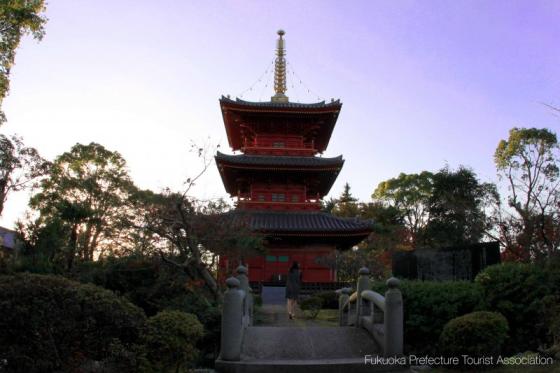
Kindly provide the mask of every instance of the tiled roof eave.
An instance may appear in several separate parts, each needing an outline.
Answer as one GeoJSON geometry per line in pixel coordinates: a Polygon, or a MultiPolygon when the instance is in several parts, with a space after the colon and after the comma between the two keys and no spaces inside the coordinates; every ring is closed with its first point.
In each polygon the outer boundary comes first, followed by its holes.
{"type": "Polygon", "coordinates": [[[280,235],[284,236],[288,235],[315,236],[335,237],[340,236],[367,236],[372,230],[372,221],[349,218],[342,218],[323,212],[257,210],[237,210],[236,214],[242,214],[250,218],[251,229],[256,232],[260,232],[270,235],[280,235]]]}
{"type": "Polygon", "coordinates": [[[344,159],[340,156],[331,158],[327,158],[306,156],[301,156],[249,155],[245,154],[237,155],[228,155],[217,151],[215,158],[220,165],[235,168],[247,168],[248,165],[251,168],[257,167],[274,168],[284,168],[293,169],[299,167],[306,169],[312,168],[334,170],[341,169],[344,163],[344,159]]]}
{"type": "Polygon", "coordinates": [[[283,231],[267,230],[261,229],[263,230],[255,230],[254,232],[265,234],[271,236],[283,236],[306,237],[355,237],[366,236],[370,234],[372,230],[363,230],[354,232],[340,231],[332,231],[328,232],[318,231],[300,231],[296,232],[290,231],[283,231]]]}
{"type": "Polygon", "coordinates": [[[222,96],[220,100],[221,104],[240,111],[280,112],[299,113],[304,114],[325,112],[324,113],[336,112],[339,111],[342,105],[340,100],[333,101],[329,103],[323,101],[315,103],[299,103],[291,102],[283,103],[267,101],[263,102],[252,102],[243,100],[236,98],[235,100],[222,96]],[[299,109],[306,110],[300,112],[293,110],[294,109],[299,109]]]}
{"type": "Polygon", "coordinates": [[[221,164],[225,167],[240,169],[262,170],[271,171],[340,171],[343,166],[333,167],[321,167],[307,166],[303,167],[283,166],[285,167],[279,166],[274,166],[266,167],[268,166],[248,165],[243,165],[221,164]]]}

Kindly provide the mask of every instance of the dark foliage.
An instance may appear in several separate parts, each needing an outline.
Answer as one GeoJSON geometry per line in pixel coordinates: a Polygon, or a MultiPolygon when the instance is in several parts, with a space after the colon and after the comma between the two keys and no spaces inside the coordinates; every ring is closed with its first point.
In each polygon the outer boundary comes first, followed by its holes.
{"type": "Polygon", "coordinates": [[[111,292],[92,285],[84,285],[61,277],[29,274],[20,274],[13,276],[0,276],[0,334],[0,359],[6,359],[8,371],[42,372],[47,371],[76,371],[88,366],[102,366],[106,368],[134,370],[138,363],[135,344],[138,339],[145,321],[145,316],[141,309],[111,292]],[[117,361],[120,367],[114,366],[117,361]]]}
{"type": "Polygon", "coordinates": [[[203,327],[195,315],[177,311],[165,310],[148,319],[146,327],[142,337],[144,344],[150,371],[165,372],[180,372],[185,371],[197,356],[198,352],[195,346],[198,340],[202,337],[204,332],[203,327]]]}
{"type": "MultiPolygon", "coordinates": [[[[405,331],[404,341],[407,352],[414,354],[433,354],[437,352],[435,343],[427,343],[427,341],[437,341],[446,323],[454,318],[481,309],[482,290],[478,284],[464,281],[449,282],[413,281],[401,281],[400,289],[403,295],[405,331]]],[[[385,283],[374,283],[371,289],[383,295],[387,289],[385,283]]]]}
{"type": "Polygon", "coordinates": [[[221,314],[219,306],[213,299],[212,295],[206,292],[200,284],[189,279],[184,272],[163,262],[158,258],[153,258],[138,256],[129,256],[121,258],[110,258],[104,262],[84,263],[76,268],[75,275],[82,281],[92,282],[115,292],[125,297],[135,304],[143,309],[148,316],[152,316],[164,310],[177,310],[195,315],[204,326],[205,330],[204,336],[198,341],[197,347],[201,352],[198,357],[201,365],[210,365],[219,353],[221,314]]]}
{"type": "Polygon", "coordinates": [[[316,297],[321,298],[322,302],[322,308],[325,309],[337,309],[339,308],[338,301],[339,296],[338,295],[335,291],[322,291],[324,292],[319,292],[313,295],[316,297]]]}
{"type": "Polygon", "coordinates": [[[543,300],[546,296],[552,294],[554,284],[548,281],[549,276],[543,268],[535,265],[516,263],[506,263],[499,265],[495,265],[487,268],[477,276],[475,282],[481,285],[488,310],[499,312],[507,318],[510,328],[510,339],[507,344],[506,352],[514,353],[527,350],[535,350],[547,340],[548,328],[546,324],[545,311],[543,300]]]}
{"type": "Polygon", "coordinates": [[[508,327],[508,323],[504,316],[498,313],[482,311],[467,314],[453,319],[446,324],[440,337],[439,341],[441,352],[446,356],[460,357],[459,361],[463,362],[462,355],[467,355],[471,357],[492,357],[497,358],[501,351],[503,345],[507,338],[508,327]]]}
{"type": "Polygon", "coordinates": [[[488,202],[497,199],[497,193],[493,184],[480,183],[475,173],[469,169],[461,166],[455,172],[446,167],[433,175],[432,191],[428,201],[428,208],[430,219],[425,229],[424,236],[424,243],[430,246],[449,246],[474,243],[478,243],[490,227],[491,220],[486,216],[484,209],[488,202]]]}

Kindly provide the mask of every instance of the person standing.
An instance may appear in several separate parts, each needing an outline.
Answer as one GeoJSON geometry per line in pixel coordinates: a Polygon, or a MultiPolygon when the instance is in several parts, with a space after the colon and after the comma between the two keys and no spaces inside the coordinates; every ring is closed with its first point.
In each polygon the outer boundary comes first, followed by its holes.
{"type": "Polygon", "coordinates": [[[287,277],[286,286],[287,312],[288,311],[289,319],[293,319],[295,316],[295,310],[299,297],[300,290],[301,284],[301,273],[299,269],[299,265],[297,261],[294,261],[291,266],[287,277]]]}

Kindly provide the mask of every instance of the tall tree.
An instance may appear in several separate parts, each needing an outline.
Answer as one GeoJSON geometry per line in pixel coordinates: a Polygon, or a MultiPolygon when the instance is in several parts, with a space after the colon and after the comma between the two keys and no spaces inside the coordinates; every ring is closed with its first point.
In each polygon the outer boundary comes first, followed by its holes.
{"type": "Polygon", "coordinates": [[[201,161],[202,166],[196,175],[187,179],[184,191],[178,192],[167,189],[160,193],[139,190],[133,195],[134,209],[137,213],[134,223],[136,228],[155,239],[155,248],[163,260],[184,273],[190,281],[198,282],[217,299],[220,295],[220,289],[217,282],[214,269],[218,255],[225,255],[232,259],[242,260],[244,255],[249,255],[262,251],[262,239],[251,232],[248,217],[230,212],[231,206],[223,200],[211,201],[204,201],[189,195],[190,190],[206,172],[212,163],[215,152],[219,147],[207,142],[201,146],[191,141],[190,151],[196,154],[201,161]]]}
{"type": "Polygon", "coordinates": [[[508,187],[509,194],[507,200],[508,209],[500,209],[498,217],[499,234],[507,252],[513,259],[522,260],[531,260],[547,258],[554,255],[558,255],[560,248],[560,169],[560,148],[556,134],[548,129],[526,128],[512,128],[509,133],[508,139],[499,141],[494,158],[499,177],[508,187]]]}
{"type": "MultiPolygon", "coordinates": [[[[15,59],[16,50],[23,36],[30,33],[36,40],[41,40],[44,34],[44,26],[46,19],[42,13],[44,10],[44,0],[2,0],[0,3],[0,109],[9,89],[9,83],[10,71],[14,63],[15,59]]],[[[5,120],[5,114],[0,110],[0,126],[5,120]]]]}
{"type": "Polygon", "coordinates": [[[425,171],[418,174],[409,174],[401,173],[398,177],[381,182],[372,195],[372,199],[385,203],[401,212],[402,216],[402,221],[409,232],[407,240],[412,247],[417,245],[422,232],[427,225],[430,219],[429,208],[429,200],[432,195],[434,175],[431,172],[425,171]]]}
{"type": "Polygon", "coordinates": [[[36,187],[41,177],[46,174],[49,168],[49,163],[40,156],[36,149],[24,146],[21,138],[14,136],[8,137],[0,133],[0,215],[1,217],[8,195],[12,192],[16,192],[31,187],[36,187]]]}
{"type": "Polygon", "coordinates": [[[490,229],[492,222],[486,211],[492,202],[498,199],[497,192],[494,184],[488,183],[480,183],[473,171],[462,166],[453,171],[446,167],[433,175],[433,189],[428,201],[428,212],[430,216],[430,220],[425,228],[423,240],[427,244],[433,246],[447,246],[463,244],[476,243],[480,241],[490,229]]]}
{"type": "Polygon", "coordinates": [[[55,221],[61,222],[68,228],[63,231],[70,235],[64,239],[68,267],[72,266],[74,258],[78,257],[85,261],[94,260],[95,256],[110,253],[117,247],[121,231],[126,228],[128,221],[133,218],[134,212],[129,209],[129,198],[134,188],[127,171],[125,161],[119,153],[110,151],[95,142],[87,145],[77,144],[69,151],[56,158],[47,177],[42,182],[40,191],[30,199],[30,206],[39,212],[38,220],[33,226],[38,228],[48,227],[55,221]]]}
{"type": "MultiPolygon", "coordinates": [[[[2,108],[3,102],[9,91],[9,84],[10,72],[15,60],[16,51],[23,36],[30,33],[36,40],[41,40],[44,34],[44,25],[47,19],[41,14],[44,10],[44,0],[2,0],[0,4],[0,126],[5,122],[6,118],[2,108]]],[[[33,184],[45,171],[47,164],[39,155],[35,149],[23,145],[21,138],[16,136],[8,137],[3,134],[0,137],[0,215],[2,214],[5,202],[10,192],[21,190],[33,184]]]]}
{"type": "Polygon", "coordinates": [[[397,208],[378,201],[365,203],[359,203],[359,217],[362,219],[368,219],[372,221],[374,230],[372,235],[366,240],[366,244],[369,249],[378,250],[385,252],[391,252],[402,249],[409,249],[411,246],[408,240],[408,232],[406,227],[403,222],[403,217],[401,212],[397,208]]]}
{"type": "MultiPolygon", "coordinates": [[[[343,191],[340,196],[340,197],[334,200],[334,204],[331,208],[330,212],[336,216],[345,217],[358,217],[359,213],[358,199],[353,196],[351,192],[351,188],[349,183],[345,183],[343,191]]],[[[325,207],[329,207],[328,205],[325,207]]]]}
{"type": "Polygon", "coordinates": [[[168,190],[161,193],[155,193],[143,190],[136,200],[144,213],[142,225],[138,227],[152,233],[159,242],[159,253],[163,260],[184,272],[190,280],[196,281],[201,280],[205,288],[217,297],[220,295],[219,287],[212,269],[218,256],[225,255],[232,259],[241,258],[245,255],[251,255],[261,250],[261,239],[251,233],[249,225],[242,215],[228,213],[231,207],[223,201],[201,201],[182,193],[172,192],[168,190]]]}

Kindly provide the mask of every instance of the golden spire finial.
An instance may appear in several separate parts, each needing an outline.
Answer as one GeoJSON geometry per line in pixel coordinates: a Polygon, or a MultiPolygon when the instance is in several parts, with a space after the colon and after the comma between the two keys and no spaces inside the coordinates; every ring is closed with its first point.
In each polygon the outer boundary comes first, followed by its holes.
{"type": "Polygon", "coordinates": [[[279,35],[277,42],[275,65],[274,81],[275,95],[271,97],[271,101],[276,102],[288,102],[288,97],[284,94],[287,90],[286,85],[286,70],[285,47],[284,49],[285,43],[283,36],[286,33],[282,30],[278,30],[277,34],[279,35]]]}

